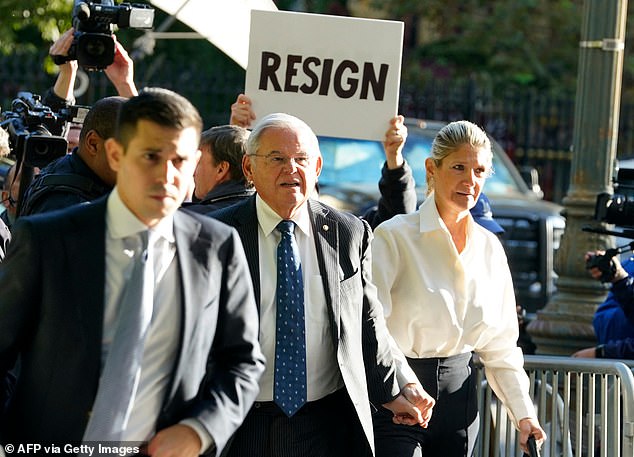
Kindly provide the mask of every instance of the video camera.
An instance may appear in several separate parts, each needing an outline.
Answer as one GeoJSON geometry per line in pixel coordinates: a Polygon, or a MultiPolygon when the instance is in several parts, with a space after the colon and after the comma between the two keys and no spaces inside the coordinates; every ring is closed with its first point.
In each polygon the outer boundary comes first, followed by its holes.
{"type": "MultiPolygon", "coordinates": [[[[624,168],[618,168],[616,177],[613,181],[615,191],[613,194],[607,193],[601,193],[597,195],[594,218],[598,221],[619,226],[619,230],[609,230],[602,227],[587,226],[582,228],[583,231],[602,234],[606,234],[634,240],[634,169],[624,168]]],[[[602,274],[600,278],[601,282],[610,282],[614,276],[616,268],[612,259],[617,255],[634,249],[634,241],[625,245],[609,249],[602,255],[591,256],[586,263],[586,269],[598,267],[602,274]]]]}
{"type": "Polygon", "coordinates": [[[75,30],[74,38],[67,56],[53,56],[53,60],[58,65],[70,60],[77,60],[79,65],[88,70],[103,70],[114,62],[115,42],[112,36],[114,24],[119,28],[130,28],[148,29],[153,26],[154,10],[149,5],[124,3],[115,6],[113,0],[89,1],[75,0],[72,16],[72,23],[75,30]]]}
{"type": "Polygon", "coordinates": [[[621,226],[634,228],[634,169],[624,168],[617,169],[617,176],[614,180],[615,194],[605,193],[598,194],[595,209],[595,219],[604,222],[621,226]]]}
{"type": "Polygon", "coordinates": [[[10,146],[18,160],[31,167],[43,167],[55,159],[66,154],[67,150],[67,141],[62,135],[67,122],[83,123],[84,118],[88,111],[88,107],[80,106],[66,106],[56,113],[49,107],[42,104],[40,96],[29,92],[19,92],[17,98],[13,100],[10,111],[3,112],[0,118],[0,124],[9,134],[10,146]]]}

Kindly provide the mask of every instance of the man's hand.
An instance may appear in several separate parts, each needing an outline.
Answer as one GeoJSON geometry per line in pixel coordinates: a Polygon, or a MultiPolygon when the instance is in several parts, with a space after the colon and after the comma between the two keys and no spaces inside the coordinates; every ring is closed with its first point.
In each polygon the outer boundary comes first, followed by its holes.
{"type": "Polygon", "coordinates": [[[182,424],[177,424],[160,431],[151,439],[147,445],[146,454],[153,457],[198,457],[202,452],[200,439],[197,433],[190,427],[182,424]]]}
{"type": "Polygon", "coordinates": [[[589,347],[591,348],[582,349],[572,354],[572,357],[583,358],[596,358],[596,348],[594,347],[589,347]]]}
{"type": "MultiPolygon", "coordinates": [[[[610,259],[610,263],[612,266],[614,274],[612,278],[608,281],[614,283],[623,279],[627,278],[629,276],[622,266],[617,256],[610,259]]],[[[598,250],[596,251],[590,251],[585,253],[584,259],[586,263],[592,258],[606,255],[606,251],[598,250]]],[[[602,277],[605,273],[598,267],[595,266],[588,269],[592,277],[597,280],[602,280],[602,277]]]]}
{"type": "MultiPolygon", "coordinates": [[[[59,69],[59,73],[52,91],[59,97],[65,100],[69,100],[73,99],[73,92],[76,76],[78,69],[78,64],[76,60],[71,60],[58,65],[59,69]]],[[[49,56],[67,56],[74,38],[74,27],[66,31],[49,47],[49,56]]]]}
{"type": "Polygon", "coordinates": [[[403,166],[404,160],[402,152],[407,136],[407,128],[404,124],[404,118],[401,114],[390,120],[390,127],[385,134],[385,139],[383,143],[384,150],[386,157],[387,166],[390,170],[399,168],[403,166]]]}
{"type": "Polygon", "coordinates": [[[107,67],[104,71],[107,76],[113,84],[120,96],[129,98],[138,95],[138,93],[133,79],[134,75],[133,66],[133,62],[125,49],[117,40],[115,35],[112,35],[115,42],[115,53],[113,63],[107,67]]]}
{"type": "Polygon", "coordinates": [[[393,421],[396,424],[409,425],[419,425],[426,428],[431,418],[433,408],[435,404],[435,400],[418,384],[410,383],[403,387],[398,397],[394,400],[382,406],[390,410],[394,414],[393,421]]]}
{"type": "Polygon", "coordinates": [[[229,123],[232,125],[236,125],[245,128],[249,128],[251,124],[256,118],[255,114],[252,109],[250,98],[243,94],[239,94],[237,100],[231,106],[231,115],[229,123]]]}
{"type": "Polygon", "coordinates": [[[523,452],[528,454],[528,450],[527,443],[528,438],[531,434],[535,438],[537,449],[540,449],[546,439],[546,434],[539,424],[537,420],[530,418],[524,418],[519,421],[519,440],[520,446],[523,452]]]}

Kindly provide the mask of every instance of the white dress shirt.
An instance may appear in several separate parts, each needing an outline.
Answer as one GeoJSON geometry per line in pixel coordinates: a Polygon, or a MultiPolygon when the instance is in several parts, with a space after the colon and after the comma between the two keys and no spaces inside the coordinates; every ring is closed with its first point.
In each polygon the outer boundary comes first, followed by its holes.
{"type": "MultiPolygon", "coordinates": [[[[154,250],[155,280],[154,309],[148,335],[146,340],[139,384],[136,394],[123,440],[135,442],[150,440],[156,431],[156,423],[172,377],[179,347],[182,312],[181,286],[173,227],[173,218],[169,217],[164,219],[151,230],[157,234],[154,250]]],[[[127,281],[130,277],[133,265],[132,253],[125,244],[124,238],[149,229],[122,203],[116,187],[108,197],[106,217],[106,268],[105,301],[102,348],[102,367],[105,362],[112,339],[115,335],[120,297],[127,281]]],[[[211,444],[212,438],[196,419],[188,419],[181,422],[194,428],[202,442],[203,452],[211,444]]]]}
{"type": "MultiPolygon", "coordinates": [[[[173,220],[169,218],[163,220],[154,230],[160,234],[160,238],[155,244],[155,266],[157,285],[155,292],[155,304],[149,331],[146,341],[139,384],[124,437],[124,441],[147,441],[155,432],[155,421],[159,414],[173,370],[178,348],[181,313],[180,286],[175,257],[175,246],[173,232],[173,220]]],[[[109,347],[116,330],[119,302],[126,283],[130,276],[133,265],[132,252],[128,250],[124,242],[124,238],[146,230],[147,226],[137,219],[122,202],[116,188],[109,195],[107,206],[105,314],[103,323],[102,366],[105,362],[109,347]]]]}
{"type": "MultiPolygon", "coordinates": [[[[308,209],[304,207],[293,219],[297,226],[294,232],[300,254],[304,286],[307,386],[307,401],[317,400],[343,387],[343,382],[338,368],[336,353],[333,342],[329,315],[325,298],[324,286],[319,269],[308,209]]],[[[260,381],[260,392],[256,401],[272,401],[273,397],[276,323],[276,299],[277,267],[276,252],[281,236],[276,226],[282,219],[257,195],[256,204],[258,223],[259,264],[260,270],[260,344],[267,361],[265,371],[260,381]]]]}
{"type": "Polygon", "coordinates": [[[376,228],[372,245],[373,276],[385,313],[388,327],[398,345],[408,358],[446,357],[471,352],[476,352],[485,366],[488,383],[507,407],[515,422],[526,417],[537,418],[529,394],[529,380],[523,368],[523,353],[516,343],[519,334],[513,285],[504,249],[496,236],[474,222],[470,215],[466,246],[462,253],[458,253],[450,234],[439,214],[432,194],[427,197],[417,212],[392,218],[376,228]]]}

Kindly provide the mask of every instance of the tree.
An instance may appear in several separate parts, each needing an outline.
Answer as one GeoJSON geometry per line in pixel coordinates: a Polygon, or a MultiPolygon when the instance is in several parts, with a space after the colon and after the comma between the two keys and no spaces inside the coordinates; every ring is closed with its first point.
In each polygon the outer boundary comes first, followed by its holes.
{"type": "Polygon", "coordinates": [[[560,0],[429,0],[422,2],[415,0],[357,0],[383,10],[388,17],[404,19],[410,28],[416,29],[405,33],[417,38],[406,51],[404,62],[404,75],[418,74],[437,77],[440,73],[454,77],[466,76],[473,77],[484,76],[498,84],[531,86],[547,89],[569,89],[574,86],[580,25],[580,1],[560,0]]]}
{"type": "Polygon", "coordinates": [[[2,20],[0,24],[0,53],[6,55],[21,52],[35,52],[48,47],[50,42],[54,41],[62,32],[71,26],[71,12],[73,4],[72,0],[0,0],[0,16],[2,20]]]}

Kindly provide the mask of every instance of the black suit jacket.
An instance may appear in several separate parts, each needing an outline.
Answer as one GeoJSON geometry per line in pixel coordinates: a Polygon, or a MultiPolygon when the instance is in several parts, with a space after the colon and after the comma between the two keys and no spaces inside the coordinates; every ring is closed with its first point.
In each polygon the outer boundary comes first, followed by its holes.
{"type": "MultiPolygon", "coordinates": [[[[371,414],[371,402],[378,407],[392,399],[398,392],[397,371],[401,368],[393,357],[395,347],[386,327],[382,307],[377,298],[375,286],[371,283],[371,269],[370,246],[372,235],[369,225],[352,214],[343,213],[314,200],[309,200],[308,205],[319,265],[330,318],[331,333],[337,353],[338,365],[348,393],[354,405],[360,423],[370,446],[374,448],[371,414]]],[[[258,250],[258,225],[254,195],[243,202],[208,214],[236,228],[242,240],[246,252],[258,307],[260,299],[260,272],[258,250]]]]}
{"type": "MultiPolygon", "coordinates": [[[[19,219],[8,255],[0,267],[0,375],[4,379],[20,355],[20,371],[15,390],[3,419],[2,435],[5,442],[81,442],[97,390],[100,373],[104,305],[106,197],[94,203],[19,219]]],[[[205,426],[221,449],[242,421],[258,392],[258,381],[264,367],[258,341],[257,311],[243,249],[235,231],[225,225],[185,211],[178,211],[173,220],[182,290],[182,319],[178,354],[171,380],[157,423],[158,430],[190,417],[196,418],[205,426]]]]}

